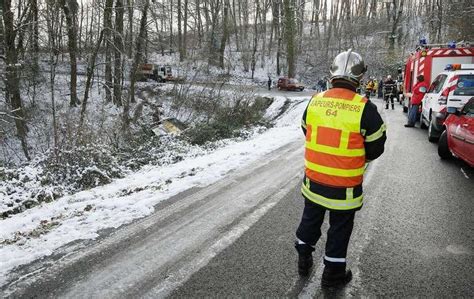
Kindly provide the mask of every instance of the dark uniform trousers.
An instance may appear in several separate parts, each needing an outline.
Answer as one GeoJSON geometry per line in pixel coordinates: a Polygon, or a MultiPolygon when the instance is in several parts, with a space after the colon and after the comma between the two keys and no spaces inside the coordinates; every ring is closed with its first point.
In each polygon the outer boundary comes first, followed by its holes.
{"type": "MultiPolygon", "coordinates": [[[[353,228],[355,214],[355,210],[352,211],[329,211],[329,221],[330,227],[327,233],[327,239],[326,243],[324,264],[329,267],[346,267],[345,257],[346,259],[348,245],[353,228]]],[[[311,200],[305,199],[305,205],[301,221],[296,233],[297,238],[307,244],[313,246],[315,246],[321,236],[321,229],[327,209],[310,201],[311,200]]]]}

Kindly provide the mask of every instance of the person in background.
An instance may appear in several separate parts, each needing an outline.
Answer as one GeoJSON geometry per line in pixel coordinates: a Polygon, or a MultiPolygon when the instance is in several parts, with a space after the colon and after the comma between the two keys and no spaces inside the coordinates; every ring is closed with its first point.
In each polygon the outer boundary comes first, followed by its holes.
{"type": "Polygon", "coordinates": [[[377,79],[375,79],[373,80],[374,84],[374,87],[372,91],[372,95],[371,93],[372,96],[376,96],[378,88],[378,86],[379,84],[377,79]]]}
{"type": "Polygon", "coordinates": [[[271,77],[268,77],[268,83],[267,81],[268,85],[268,90],[272,90],[271,89],[272,82],[271,77]]]}
{"type": "Polygon", "coordinates": [[[417,114],[423,98],[428,89],[428,85],[424,80],[424,76],[420,74],[417,78],[417,83],[414,87],[412,96],[410,100],[411,107],[408,113],[408,120],[407,124],[403,125],[406,127],[414,127],[416,122],[417,114]]]}
{"type": "Polygon", "coordinates": [[[323,78],[322,78],[318,81],[319,91],[324,91],[326,88],[326,84],[323,78]]]}
{"type": "Polygon", "coordinates": [[[391,102],[392,111],[394,108],[394,99],[396,95],[397,91],[396,90],[396,82],[393,80],[391,75],[388,75],[385,81],[384,82],[384,91],[383,89],[385,103],[386,103],[385,109],[389,109],[389,105],[391,102]]]}
{"type": "Polygon", "coordinates": [[[380,81],[379,79],[378,90],[378,98],[383,98],[383,87],[384,83],[382,78],[380,81]]]}
{"type": "Polygon", "coordinates": [[[375,85],[373,79],[370,77],[366,85],[365,91],[366,89],[365,96],[368,98],[366,99],[370,99],[370,97],[372,93],[374,90],[375,85]]]}

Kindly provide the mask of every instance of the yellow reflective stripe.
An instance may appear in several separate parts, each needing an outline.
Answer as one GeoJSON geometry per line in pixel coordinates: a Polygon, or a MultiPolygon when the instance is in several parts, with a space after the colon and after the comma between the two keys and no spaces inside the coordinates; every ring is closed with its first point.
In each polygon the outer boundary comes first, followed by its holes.
{"type": "Polygon", "coordinates": [[[347,149],[348,148],[350,132],[348,131],[342,131],[341,134],[340,144],[339,148],[343,149],[347,149]]]}
{"type": "Polygon", "coordinates": [[[303,119],[301,122],[301,126],[306,129],[307,128],[306,123],[303,119]]]}
{"type": "Polygon", "coordinates": [[[364,148],[360,149],[350,149],[336,148],[324,145],[319,144],[315,144],[311,142],[305,142],[305,147],[314,151],[323,153],[328,154],[340,156],[353,157],[365,156],[365,150],[364,148]]]}
{"type": "Polygon", "coordinates": [[[365,142],[372,142],[382,137],[384,132],[386,131],[386,125],[384,124],[382,124],[380,128],[374,133],[370,135],[365,137],[365,142]]]}
{"type": "Polygon", "coordinates": [[[341,169],[324,166],[310,162],[306,160],[305,161],[305,166],[309,169],[320,173],[342,177],[353,177],[363,175],[365,170],[365,166],[360,168],[354,169],[341,169]]]}
{"type": "Polygon", "coordinates": [[[346,191],[346,199],[353,199],[353,192],[354,188],[347,188],[346,191]]]}
{"type": "Polygon", "coordinates": [[[312,192],[303,184],[301,190],[304,196],[311,201],[312,201],[327,208],[338,210],[349,210],[357,208],[362,206],[363,199],[363,195],[356,198],[351,199],[341,200],[330,199],[320,195],[312,192]]]}

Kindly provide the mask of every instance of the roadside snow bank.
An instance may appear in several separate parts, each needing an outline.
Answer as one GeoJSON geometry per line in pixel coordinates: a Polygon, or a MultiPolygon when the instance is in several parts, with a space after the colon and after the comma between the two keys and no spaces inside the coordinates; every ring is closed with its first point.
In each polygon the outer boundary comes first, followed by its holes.
{"type": "MultiPolygon", "coordinates": [[[[115,228],[152,213],[156,204],[192,187],[203,187],[213,183],[222,178],[230,171],[251,163],[266,154],[286,144],[302,138],[300,120],[308,98],[292,98],[286,112],[276,119],[274,127],[261,134],[241,142],[233,141],[208,154],[194,157],[168,166],[148,166],[135,173],[106,185],[61,198],[56,201],[40,205],[21,213],[0,221],[0,285],[6,283],[7,275],[14,267],[28,263],[34,260],[51,254],[58,248],[74,240],[96,238],[100,229],[115,228]]],[[[285,101],[278,99],[269,113],[270,117],[279,112],[285,101]]]]}

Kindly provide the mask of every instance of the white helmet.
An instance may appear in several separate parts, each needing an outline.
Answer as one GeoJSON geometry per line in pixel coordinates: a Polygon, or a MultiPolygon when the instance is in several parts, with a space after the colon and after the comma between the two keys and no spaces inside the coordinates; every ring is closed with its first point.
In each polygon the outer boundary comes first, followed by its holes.
{"type": "Polygon", "coordinates": [[[360,81],[367,70],[367,68],[360,54],[353,52],[350,48],[349,50],[341,53],[336,56],[331,66],[330,70],[331,76],[330,80],[341,79],[348,81],[354,84],[359,85],[360,81]]]}

